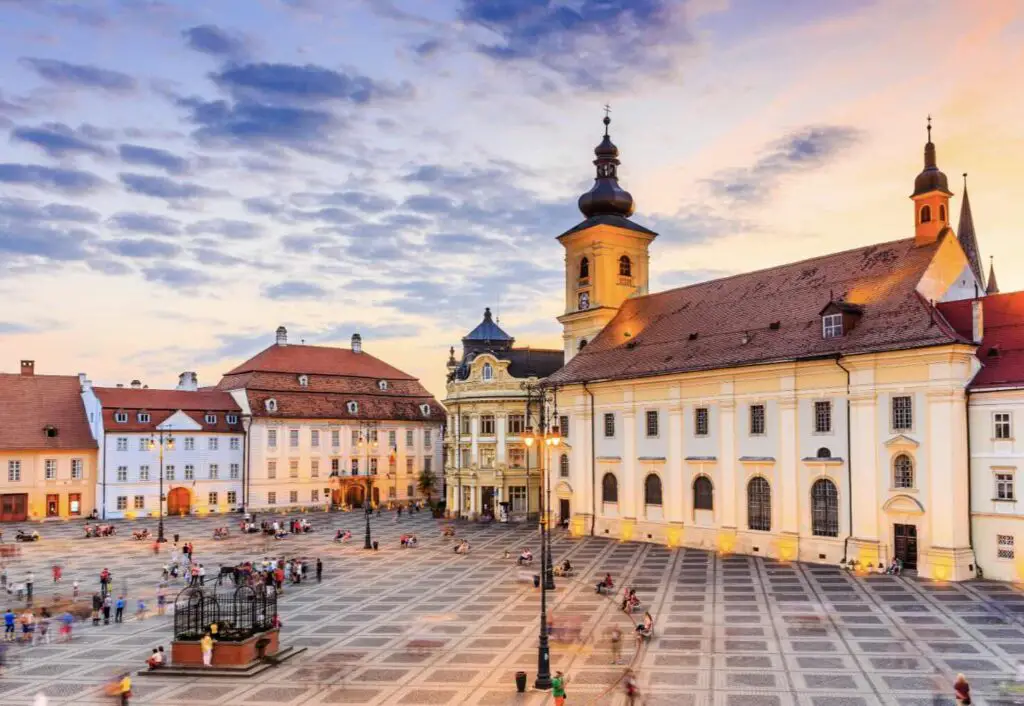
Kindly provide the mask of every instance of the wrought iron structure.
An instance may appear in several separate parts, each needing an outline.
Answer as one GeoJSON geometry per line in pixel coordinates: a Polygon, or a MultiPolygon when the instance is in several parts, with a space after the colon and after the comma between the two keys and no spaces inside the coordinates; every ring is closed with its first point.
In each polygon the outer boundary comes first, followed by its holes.
{"type": "Polygon", "coordinates": [[[273,588],[262,584],[254,586],[243,585],[237,587],[225,585],[198,587],[188,587],[182,590],[175,599],[174,636],[175,640],[198,640],[216,625],[216,638],[221,641],[241,641],[272,628],[277,622],[277,593],[273,588]]]}

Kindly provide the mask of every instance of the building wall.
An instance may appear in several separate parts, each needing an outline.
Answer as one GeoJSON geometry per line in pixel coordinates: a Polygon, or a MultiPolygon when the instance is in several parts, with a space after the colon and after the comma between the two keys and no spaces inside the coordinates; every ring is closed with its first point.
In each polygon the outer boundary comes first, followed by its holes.
{"type": "Polygon", "coordinates": [[[850,558],[874,566],[893,557],[895,524],[912,526],[917,532],[919,573],[926,576],[963,579],[973,572],[965,512],[957,513],[956,495],[964,496],[967,487],[966,420],[963,391],[972,373],[972,352],[969,346],[948,347],[846,358],[839,361],[851,372],[847,394],[847,373],[834,361],[794,363],[594,384],[596,431],[593,480],[589,444],[590,400],[579,385],[559,391],[560,408],[574,419],[570,479],[555,479],[559,497],[570,500],[574,530],[617,537],[831,563],[850,558]],[[812,530],[812,486],[819,479],[831,480],[837,492],[836,536],[816,536],[812,530]],[[758,475],[768,481],[771,489],[771,530],[749,529],[747,486],[758,475]],[[913,399],[913,423],[909,430],[892,429],[892,397],[906,395],[913,399]],[[714,510],[694,510],[693,483],[701,474],[713,481],[714,510]],[[893,458],[904,453],[913,460],[914,488],[894,488],[893,458]],[[644,503],[644,479],[651,473],[661,478],[662,506],[644,503]],[[828,432],[815,431],[814,402],[830,402],[831,426],[828,432]],[[611,472],[618,480],[618,503],[602,503],[602,476],[611,472]],[[764,434],[750,434],[750,406],[764,405],[766,417],[764,434]],[[695,437],[696,408],[708,409],[708,435],[695,437]],[[646,411],[658,411],[658,437],[646,437],[646,411]],[[604,438],[604,414],[615,416],[615,436],[604,438]],[[848,464],[856,481],[851,497],[848,464]],[[847,440],[848,417],[853,457],[847,440]]]}
{"type": "Polygon", "coordinates": [[[97,454],[95,448],[69,451],[9,450],[0,451],[0,494],[28,494],[28,520],[39,520],[47,517],[47,500],[50,495],[58,495],[58,517],[63,518],[88,515],[93,510],[97,454]],[[56,477],[52,480],[45,479],[46,460],[56,461],[56,477]],[[72,479],[72,460],[80,460],[82,464],[82,476],[78,479],[72,479]],[[10,475],[10,465],[12,461],[20,463],[20,480],[12,481],[10,475]],[[79,513],[72,514],[70,504],[72,494],[80,496],[79,513]]]}

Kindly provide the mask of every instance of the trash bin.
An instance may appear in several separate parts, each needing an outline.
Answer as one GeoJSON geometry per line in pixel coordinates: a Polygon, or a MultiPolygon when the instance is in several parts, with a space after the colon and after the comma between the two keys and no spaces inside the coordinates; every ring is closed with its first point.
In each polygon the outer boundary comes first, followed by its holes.
{"type": "Polygon", "coordinates": [[[378,541],[374,540],[372,543],[373,550],[376,551],[378,550],[378,541]]]}
{"type": "Polygon", "coordinates": [[[539,588],[540,586],[540,576],[538,575],[534,575],[533,578],[533,584],[535,588],[539,588]]]}
{"type": "Polygon", "coordinates": [[[515,675],[516,684],[517,692],[524,693],[526,688],[527,678],[527,673],[524,671],[518,671],[515,675]]]}

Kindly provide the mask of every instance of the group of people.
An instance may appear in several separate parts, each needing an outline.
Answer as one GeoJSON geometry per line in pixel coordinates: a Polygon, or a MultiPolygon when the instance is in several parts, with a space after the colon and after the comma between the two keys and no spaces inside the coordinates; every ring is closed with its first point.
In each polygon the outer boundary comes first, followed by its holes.
{"type": "Polygon", "coordinates": [[[162,668],[162,667],[166,666],[166,658],[163,646],[159,646],[152,649],[152,654],[147,658],[146,662],[147,666],[150,671],[162,668]]]}
{"type": "Polygon", "coordinates": [[[140,530],[133,530],[132,534],[133,540],[145,540],[149,539],[152,535],[148,528],[144,528],[140,530]]]}
{"type": "MultiPolygon", "coordinates": [[[[4,623],[5,627],[4,638],[5,642],[19,641],[32,644],[51,644],[50,629],[53,618],[48,609],[43,607],[37,617],[29,607],[18,617],[9,607],[4,615],[4,623]]],[[[60,628],[61,638],[65,641],[70,640],[71,629],[74,619],[70,613],[66,612],[57,618],[60,628]]]]}
{"type": "Polygon", "coordinates": [[[467,539],[461,539],[454,547],[454,553],[459,554],[468,554],[470,551],[470,545],[467,539]]]}
{"type": "Polygon", "coordinates": [[[20,529],[16,531],[15,538],[16,542],[35,542],[40,540],[41,536],[38,531],[33,530],[32,532],[25,532],[20,529]]]}
{"type": "MultiPolygon", "coordinates": [[[[123,594],[115,600],[109,592],[104,594],[94,593],[92,599],[92,613],[91,618],[94,626],[99,625],[101,618],[105,626],[110,624],[112,610],[114,615],[113,619],[115,624],[123,623],[125,610],[127,602],[123,594]]],[[[141,597],[136,600],[136,620],[144,620],[149,613],[144,599],[141,597]]],[[[162,615],[163,604],[160,605],[162,615]]]]}
{"type": "Polygon", "coordinates": [[[403,534],[400,538],[400,546],[403,548],[409,548],[417,546],[418,542],[417,538],[415,534],[403,534]]]}
{"type": "Polygon", "coordinates": [[[229,536],[229,528],[226,526],[223,527],[215,528],[213,534],[213,539],[218,540],[227,539],[229,536]]]}
{"type": "MultiPolygon", "coordinates": [[[[102,525],[94,525],[86,524],[84,527],[84,538],[104,537],[116,535],[116,527],[110,524],[102,525]]],[[[146,530],[147,534],[148,537],[148,530],[146,530]]]]}

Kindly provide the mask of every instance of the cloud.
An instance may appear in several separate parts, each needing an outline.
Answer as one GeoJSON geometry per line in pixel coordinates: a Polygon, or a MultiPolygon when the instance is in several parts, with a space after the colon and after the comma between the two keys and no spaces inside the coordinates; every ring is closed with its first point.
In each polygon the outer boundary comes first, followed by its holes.
{"type": "Polygon", "coordinates": [[[186,230],[189,234],[195,235],[202,234],[215,234],[231,239],[253,239],[261,237],[265,230],[258,224],[246,221],[219,218],[198,221],[189,225],[186,230]]]}
{"type": "Polygon", "coordinates": [[[12,163],[0,163],[0,183],[16,184],[32,186],[45,190],[52,190],[69,194],[84,194],[97,191],[106,184],[101,178],[89,172],[71,169],[44,167],[46,166],[12,163]]]}
{"type": "Polygon", "coordinates": [[[189,169],[189,162],[184,158],[178,156],[166,150],[133,144],[120,144],[118,148],[118,153],[122,161],[127,164],[151,166],[159,168],[173,175],[181,175],[187,173],[189,169]]]}
{"type": "Polygon", "coordinates": [[[282,206],[267,198],[248,198],[243,201],[246,210],[252,213],[263,215],[275,215],[279,213],[283,210],[282,206]]]}
{"type": "Polygon", "coordinates": [[[190,111],[189,119],[197,126],[192,136],[202,143],[231,143],[262,148],[274,143],[313,150],[322,149],[332,130],[340,125],[339,119],[326,110],[269,105],[245,101],[232,104],[224,100],[208,101],[192,98],[180,100],[178,104],[190,111]]]}
{"type": "Polygon", "coordinates": [[[337,100],[357,104],[364,104],[381,99],[412,96],[412,89],[410,85],[393,86],[360,74],[342,72],[311,64],[301,65],[277,63],[251,63],[230,66],[212,76],[213,81],[239,99],[261,102],[292,101],[306,101],[313,102],[337,100]]]}
{"type": "Polygon", "coordinates": [[[128,75],[120,72],[87,65],[74,64],[58,60],[26,57],[21,59],[22,63],[33,70],[42,78],[60,87],[79,87],[97,89],[114,93],[129,93],[134,91],[137,85],[135,79],[128,75]]]}
{"type": "Polygon", "coordinates": [[[0,335],[12,335],[35,332],[35,327],[25,324],[10,322],[0,321],[0,335]]]}
{"type": "Polygon", "coordinates": [[[180,248],[173,244],[150,238],[141,239],[122,239],[105,242],[102,247],[115,254],[132,258],[163,258],[172,257],[180,253],[180,248]]]}
{"type": "Polygon", "coordinates": [[[334,206],[349,206],[365,213],[378,213],[389,210],[395,207],[396,203],[392,198],[360,191],[344,191],[324,194],[312,194],[314,201],[323,205],[334,206]]]}
{"type": "Polygon", "coordinates": [[[143,175],[132,173],[119,173],[119,179],[127,191],[151,197],[164,199],[168,201],[179,201],[192,200],[215,196],[221,193],[193,183],[175,181],[165,177],[143,175]]]}
{"type": "Polygon", "coordinates": [[[58,158],[80,154],[89,154],[100,156],[105,155],[105,150],[100,146],[76,136],[75,131],[66,125],[58,123],[52,123],[33,128],[27,127],[15,128],[11,133],[11,140],[32,144],[40,148],[51,157],[58,158]]]}
{"type": "Polygon", "coordinates": [[[159,265],[141,270],[148,281],[164,284],[173,287],[187,290],[212,281],[213,279],[210,275],[198,270],[172,265],[159,265]]]}
{"type": "Polygon", "coordinates": [[[55,261],[77,261],[86,259],[89,254],[88,245],[95,241],[95,235],[90,231],[79,228],[56,228],[48,225],[23,223],[19,224],[0,222],[0,255],[0,262],[13,257],[22,256],[37,257],[55,261]]]}
{"type": "Polygon", "coordinates": [[[499,62],[528,62],[546,67],[574,87],[591,91],[602,91],[623,87],[635,78],[669,74],[677,67],[681,59],[680,47],[692,43],[692,37],[683,23],[683,4],[674,0],[580,0],[570,3],[560,0],[462,0],[457,14],[463,22],[483,28],[492,36],[477,45],[477,51],[499,62]]]}
{"type": "Polygon", "coordinates": [[[435,38],[431,38],[416,44],[412,47],[412,51],[421,58],[428,58],[437,54],[445,46],[442,40],[435,38]]]}
{"type": "Polygon", "coordinates": [[[309,299],[317,299],[327,296],[327,291],[318,285],[301,281],[292,280],[279,283],[275,285],[264,287],[262,295],[269,299],[278,300],[309,299]]]}
{"type": "Polygon", "coordinates": [[[728,201],[746,203],[761,203],[778,187],[785,176],[794,173],[809,171],[824,165],[861,139],[862,133],[852,126],[807,126],[789,134],[771,144],[752,166],[745,168],[725,170],[705,181],[715,195],[728,201]]]}
{"type": "Polygon", "coordinates": [[[245,50],[245,41],[235,36],[223,29],[214,25],[198,25],[182,31],[182,35],[191,49],[214,56],[230,57],[242,54],[245,50]]]}
{"type": "Polygon", "coordinates": [[[115,276],[128,274],[133,271],[129,266],[119,261],[94,258],[89,260],[87,264],[90,269],[109,275],[115,276]]]}
{"type": "Polygon", "coordinates": [[[418,336],[421,332],[421,328],[412,324],[400,323],[370,324],[363,322],[344,322],[333,325],[327,330],[314,333],[311,338],[320,343],[331,342],[342,342],[348,344],[351,340],[352,333],[360,333],[364,343],[371,344],[375,341],[402,338],[409,338],[418,336]]]}
{"type": "Polygon", "coordinates": [[[181,224],[177,220],[153,214],[126,212],[120,212],[110,217],[108,223],[111,227],[124,231],[130,231],[169,236],[178,235],[181,231],[181,224]]]}
{"type": "Polygon", "coordinates": [[[100,219],[100,214],[88,208],[73,205],[53,203],[40,206],[37,201],[0,197],[0,218],[31,222],[49,221],[62,222],[97,223],[100,219]]]}
{"type": "Polygon", "coordinates": [[[192,250],[192,254],[195,259],[207,265],[224,266],[232,266],[248,264],[246,260],[229,254],[217,249],[208,247],[200,247],[192,250]]]}

